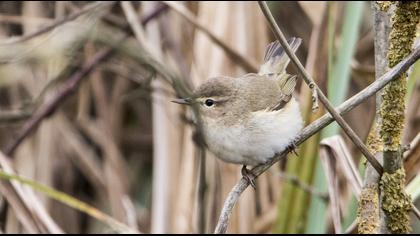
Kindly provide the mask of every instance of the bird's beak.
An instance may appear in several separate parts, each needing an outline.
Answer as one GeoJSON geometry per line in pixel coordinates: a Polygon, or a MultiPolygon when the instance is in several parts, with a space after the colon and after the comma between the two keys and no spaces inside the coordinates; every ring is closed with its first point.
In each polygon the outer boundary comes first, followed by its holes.
{"type": "Polygon", "coordinates": [[[178,104],[187,105],[191,105],[192,100],[189,98],[179,98],[181,99],[177,99],[170,101],[178,104]]]}

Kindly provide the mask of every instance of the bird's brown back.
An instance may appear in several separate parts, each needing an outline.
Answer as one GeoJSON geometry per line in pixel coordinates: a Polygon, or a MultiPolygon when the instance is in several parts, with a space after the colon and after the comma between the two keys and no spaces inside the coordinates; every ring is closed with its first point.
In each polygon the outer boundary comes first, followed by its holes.
{"type": "Polygon", "coordinates": [[[236,82],[238,90],[238,94],[237,96],[241,98],[245,110],[252,112],[263,110],[276,106],[283,97],[277,80],[264,75],[250,74],[245,75],[244,77],[236,78],[236,82]]]}

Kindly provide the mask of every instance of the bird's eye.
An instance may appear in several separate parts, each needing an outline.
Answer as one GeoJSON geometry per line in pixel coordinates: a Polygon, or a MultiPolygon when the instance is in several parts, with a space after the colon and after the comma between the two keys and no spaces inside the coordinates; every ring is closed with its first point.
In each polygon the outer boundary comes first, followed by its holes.
{"type": "Polygon", "coordinates": [[[214,100],[210,99],[206,99],[208,100],[205,100],[204,104],[208,107],[212,107],[214,104],[214,100]]]}

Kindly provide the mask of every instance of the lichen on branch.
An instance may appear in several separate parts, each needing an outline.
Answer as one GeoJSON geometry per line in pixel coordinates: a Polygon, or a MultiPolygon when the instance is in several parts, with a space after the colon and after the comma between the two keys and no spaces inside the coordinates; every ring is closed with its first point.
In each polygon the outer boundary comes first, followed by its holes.
{"type": "MultiPolygon", "coordinates": [[[[404,123],[405,97],[407,89],[406,81],[407,73],[403,73],[400,78],[390,83],[385,88],[382,94],[382,102],[380,110],[382,121],[380,133],[381,139],[384,144],[384,151],[397,151],[399,147],[404,123]]],[[[416,33],[416,27],[420,18],[420,7],[418,2],[412,1],[414,2],[399,2],[392,17],[392,29],[390,33],[388,56],[389,68],[393,67],[397,64],[404,58],[411,53],[411,50],[416,33]]]]}
{"type": "Polygon", "coordinates": [[[405,172],[402,168],[393,173],[384,173],[381,179],[381,183],[380,183],[382,194],[383,192],[382,208],[388,216],[386,223],[389,230],[393,233],[408,233],[412,230],[410,226],[409,212],[411,209],[411,200],[410,196],[406,194],[404,190],[405,186],[405,172]]]}
{"type": "Polygon", "coordinates": [[[379,205],[378,184],[373,184],[363,188],[362,192],[361,192],[359,204],[357,218],[358,216],[358,230],[359,234],[371,234],[378,233],[379,227],[379,205]]]}
{"type": "Polygon", "coordinates": [[[383,150],[383,145],[378,134],[378,130],[377,132],[378,126],[376,123],[373,123],[373,125],[368,135],[366,143],[367,143],[368,150],[374,155],[383,150]]]}
{"type": "MultiPolygon", "coordinates": [[[[382,201],[382,208],[386,215],[385,222],[390,233],[408,233],[411,231],[409,214],[412,206],[410,197],[405,193],[405,171],[402,165],[401,137],[404,124],[405,98],[407,91],[407,82],[406,84],[407,73],[403,73],[398,79],[393,81],[387,85],[381,95],[382,101],[380,109],[380,113],[381,121],[379,135],[383,145],[384,171],[380,181],[382,201]]],[[[415,1],[400,2],[391,2],[397,5],[391,19],[392,26],[389,38],[388,61],[388,67],[392,68],[411,53],[414,40],[416,36],[416,31],[420,18],[420,3],[415,1]]],[[[382,3],[382,9],[389,9],[390,2],[382,3]]]]}
{"type": "Polygon", "coordinates": [[[379,9],[382,11],[386,11],[384,12],[388,11],[392,3],[390,2],[392,1],[376,1],[377,5],[378,3],[379,9]]]}

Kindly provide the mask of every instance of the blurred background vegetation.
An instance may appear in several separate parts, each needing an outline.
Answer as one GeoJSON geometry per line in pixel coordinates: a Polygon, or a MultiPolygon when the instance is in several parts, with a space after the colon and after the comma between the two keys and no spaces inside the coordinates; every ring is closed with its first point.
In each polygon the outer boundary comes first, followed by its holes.
{"type": "MultiPolygon", "coordinates": [[[[135,231],[149,233],[211,233],[215,228],[224,200],[234,184],[241,178],[240,166],[224,163],[198,147],[192,138],[194,129],[188,122],[188,110],[170,102],[173,98],[187,94],[191,89],[210,77],[220,75],[237,76],[258,70],[266,45],[275,39],[256,2],[139,2],[1,1],[0,7],[0,165],[2,170],[0,186],[0,230],[6,233],[64,232],[69,233],[102,233],[135,231]]],[[[232,233],[337,233],[337,223],[342,232],[353,229],[357,208],[356,194],[342,170],[348,168],[337,159],[332,168],[336,175],[336,192],[339,202],[332,204],[326,168],[319,160],[320,141],[342,132],[333,124],[298,147],[299,156],[290,155],[257,179],[257,189],[247,189],[234,209],[228,230],[232,233]]],[[[370,2],[268,2],[276,21],[287,37],[300,37],[304,41],[297,54],[313,78],[335,106],[375,81],[374,24],[370,2]]],[[[419,138],[420,64],[416,63],[409,74],[404,144],[412,143],[414,150],[409,153],[406,162],[408,190],[415,201],[420,194],[420,180],[418,176],[420,165],[419,138]]],[[[372,97],[343,117],[364,141],[367,137],[375,118],[375,98],[372,97]]],[[[307,125],[324,114],[322,107],[315,113],[311,113],[311,95],[307,85],[299,81],[296,92],[307,125]]],[[[345,148],[331,145],[339,157],[347,152],[363,177],[364,161],[361,154],[345,135],[341,135],[345,148]]],[[[415,232],[420,232],[420,222],[413,217],[412,224],[415,232]]],[[[288,66],[289,74],[297,74],[295,66],[288,66]]]]}

